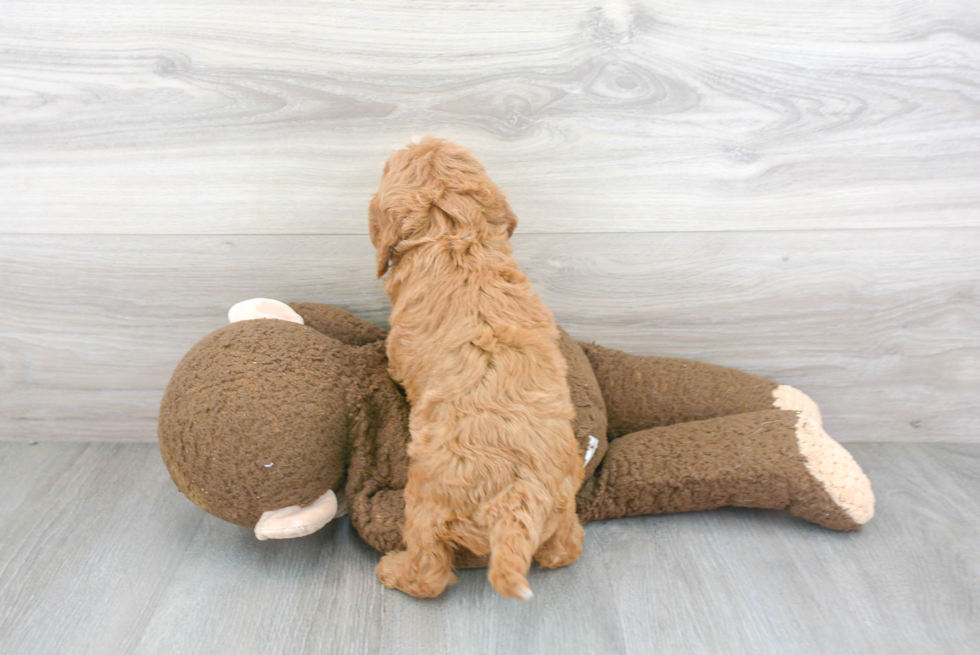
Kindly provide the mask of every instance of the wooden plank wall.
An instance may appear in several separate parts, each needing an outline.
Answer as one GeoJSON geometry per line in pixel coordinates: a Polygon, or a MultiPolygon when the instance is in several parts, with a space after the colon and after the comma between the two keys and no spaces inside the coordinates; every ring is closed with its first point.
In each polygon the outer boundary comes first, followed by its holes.
{"type": "Polygon", "coordinates": [[[180,356],[200,337],[223,324],[228,305],[252,296],[336,303],[383,324],[387,311],[366,232],[366,207],[388,153],[414,135],[434,132],[472,146],[510,199],[521,220],[514,242],[517,258],[571,334],[638,353],[692,358],[740,368],[804,388],[822,405],[829,431],[843,441],[980,441],[980,255],[980,3],[878,0],[589,2],[549,0],[484,3],[161,0],[151,3],[5,1],[0,22],[0,439],[153,441],[159,396],[180,356]]]}

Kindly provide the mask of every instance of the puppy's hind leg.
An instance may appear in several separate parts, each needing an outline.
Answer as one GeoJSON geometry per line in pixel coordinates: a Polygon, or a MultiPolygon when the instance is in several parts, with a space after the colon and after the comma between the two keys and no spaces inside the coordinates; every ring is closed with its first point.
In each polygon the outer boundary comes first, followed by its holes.
{"type": "Polygon", "coordinates": [[[533,595],[526,579],[533,555],[538,549],[544,517],[549,509],[544,506],[541,498],[527,485],[516,483],[513,488],[501,495],[487,514],[490,521],[490,547],[491,551],[488,578],[495,590],[502,596],[528,601],[533,595]]]}
{"type": "Polygon", "coordinates": [[[445,509],[432,503],[423,503],[411,509],[406,505],[406,524],[403,534],[408,550],[386,554],[379,563],[376,572],[379,579],[386,587],[400,590],[417,598],[435,597],[442,593],[448,585],[458,583],[458,577],[452,572],[453,545],[444,539],[446,532],[445,509]]]}

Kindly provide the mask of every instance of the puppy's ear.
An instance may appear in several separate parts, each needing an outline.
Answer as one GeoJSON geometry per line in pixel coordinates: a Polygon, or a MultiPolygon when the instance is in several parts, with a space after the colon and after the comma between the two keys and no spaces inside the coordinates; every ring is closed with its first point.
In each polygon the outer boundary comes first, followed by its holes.
{"type": "Polygon", "coordinates": [[[514,229],[517,228],[517,216],[514,212],[503,193],[500,192],[500,189],[494,189],[493,194],[493,198],[497,205],[497,209],[499,218],[495,222],[501,223],[507,227],[507,238],[514,236],[514,229]]]}
{"type": "Polygon", "coordinates": [[[400,228],[392,218],[381,211],[377,195],[370,202],[369,213],[369,230],[371,242],[375,246],[377,255],[377,277],[381,278],[387,271],[395,248],[401,239],[400,228]]]}
{"type": "Polygon", "coordinates": [[[435,203],[455,225],[457,229],[480,230],[482,226],[505,227],[508,239],[512,236],[517,224],[517,218],[501,192],[495,189],[482,189],[478,191],[470,189],[465,193],[446,193],[435,203]]]}
{"type": "Polygon", "coordinates": [[[449,222],[447,227],[455,234],[469,233],[477,229],[484,221],[484,207],[472,196],[455,193],[445,193],[434,204],[444,213],[449,222]]]}
{"type": "Polygon", "coordinates": [[[512,237],[517,225],[517,218],[503,194],[498,191],[496,194],[499,207],[502,209],[503,221],[507,228],[507,238],[512,237]]]}

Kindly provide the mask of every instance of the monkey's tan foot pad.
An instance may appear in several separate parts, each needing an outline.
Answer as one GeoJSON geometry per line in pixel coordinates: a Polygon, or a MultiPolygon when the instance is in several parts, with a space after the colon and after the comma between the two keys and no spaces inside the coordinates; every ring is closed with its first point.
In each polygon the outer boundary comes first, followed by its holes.
{"type": "Polygon", "coordinates": [[[859,528],[874,516],[875,500],[870,481],[848,451],[825,433],[820,424],[805,412],[801,412],[796,427],[797,444],[807,472],[814,483],[796,494],[790,510],[794,514],[825,527],[841,530],[851,530],[859,528]]]}
{"type": "Polygon", "coordinates": [[[773,402],[773,408],[783,410],[798,411],[814,420],[818,425],[822,425],[822,420],[820,411],[818,406],[808,395],[796,388],[785,384],[781,384],[772,390],[773,402]]]}
{"type": "Polygon", "coordinates": [[[314,533],[332,520],[337,514],[338,507],[337,496],[332,490],[328,491],[311,504],[304,507],[296,505],[264,512],[255,526],[254,531],[256,538],[260,540],[275,539],[286,539],[300,537],[314,533]]]}
{"type": "Polygon", "coordinates": [[[286,304],[276,300],[263,298],[254,298],[237,303],[228,311],[229,323],[257,319],[280,319],[304,325],[304,320],[299,314],[286,304]]]}

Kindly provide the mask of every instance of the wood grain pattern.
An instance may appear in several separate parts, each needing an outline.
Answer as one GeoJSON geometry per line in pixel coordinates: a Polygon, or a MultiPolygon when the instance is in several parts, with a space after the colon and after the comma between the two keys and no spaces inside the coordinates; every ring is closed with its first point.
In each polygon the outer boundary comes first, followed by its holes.
{"type": "MultiPolygon", "coordinates": [[[[20,488],[28,490],[19,504],[4,507],[3,538],[0,542],[0,632],[3,636],[2,651],[12,653],[129,652],[156,602],[203,517],[182,506],[155,447],[129,448],[123,445],[46,444],[14,446],[6,444],[0,456],[6,465],[28,464],[40,454],[48,465],[29,471],[20,488]]],[[[0,481],[1,496],[5,496],[11,479],[5,476],[0,481]]]]}
{"type": "Polygon", "coordinates": [[[197,339],[220,325],[229,304],[256,295],[330,302],[383,324],[388,306],[371,274],[365,208],[389,151],[417,133],[434,132],[473,145],[520,215],[517,253],[564,325],[578,336],[634,352],[689,357],[737,367],[804,387],[823,406],[831,433],[845,441],[980,441],[977,285],[980,212],[980,5],[962,0],[773,2],[569,0],[454,2],[160,0],[151,4],[9,0],[0,21],[0,439],[152,440],[159,396],[176,361],[197,339]]]}
{"type": "Polygon", "coordinates": [[[878,515],[859,533],[830,532],[777,512],[734,509],[588,524],[583,558],[566,569],[530,571],[535,600],[523,605],[496,597],[482,571],[463,571],[460,583],[434,601],[421,602],[382,588],[373,571],[379,556],[358,539],[346,518],[307,538],[282,542],[257,542],[249,531],[207,516],[176,492],[152,444],[0,444],[0,510],[5,530],[0,546],[0,631],[4,653],[286,653],[515,653],[806,653],[972,653],[980,636],[980,445],[856,444],[850,448],[871,478],[878,496],[878,515]]]}
{"type": "Polygon", "coordinates": [[[71,2],[5,1],[0,41],[0,233],[251,234],[364,234],[364,206],[389,151],[417,133],[436,132],[472,145],[510,196],[527,233],[681,231],[980,226],[980,67],[980,6],[967,2],[864,2],[859,8],[841,0],[754,3],[552,0],[481,3],[363,1],[355,3],[284,0],[275,3],[172,0],[152,3],[71,2]]]}
{"type": "MultiPolygon", "coordinates": [[[[822,406],[829,432],[843,441],[976,441],[980,426],[976,397],[980,391],[980,311],[976,296],[980,267],[980,229],[904,230],[713,234],[569,235],[514,235],[515,256],[562,324],[573,336],[636,353],[697,359],[746,370],[804,388],[822,406]]],[[[0,276],[0,434],[4,439],[155,440],[155,419],[162,391],[181,356],[201,337],[225,324],[227,308],[239,300],[255,296],[334,303],[384,325],[389,305],[373,275],[373,251],[366,236],[10,236],[0,243],[0,260],[7,262],[0,276]]]]}

